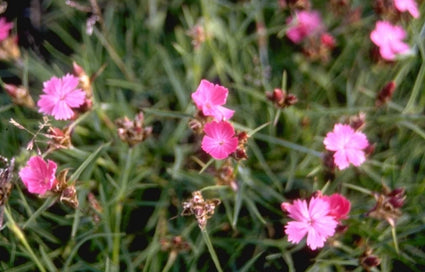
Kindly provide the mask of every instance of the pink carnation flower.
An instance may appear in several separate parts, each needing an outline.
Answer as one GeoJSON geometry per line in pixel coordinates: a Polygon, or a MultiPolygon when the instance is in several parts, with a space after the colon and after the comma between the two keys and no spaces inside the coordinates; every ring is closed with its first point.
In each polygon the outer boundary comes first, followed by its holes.
{"type": "Polygon", "coordinates": [[[290,26],[286,33],[287,37],[294,43],[299,43],[306,37],[314,34],[323,30],[324,29],[320,15],[317,11],[301,11],[297,12],[295,18],[291,17],[287,20],[287,24],[290,26]]]}
{"type": "Polygon", "coordinates": [[[322,196],[322,200],[323,199],[328,202],[329,206],[329,211],[328,215],[332,216],[338,221],[349,218],[348,217],[348,213],[350,212],[351,204],[349,200],[340,194],[336,193],[329,196],[322,196]]]}
{"type": "Polygon", "coordinates": [[[389,61],[394,60],[397,54],[402,54],[407,53],[410,49],[408,45],[402,41],[406,37],[406,33],[401,26],[395,26],[390,23],[386,21],[378,21],[374,30],[370,33],[370,38],[374,44],[375,44],[379,47],[379,51],[382,58],[389,61]]]}
{"type": "Polygon", "coordinates": [[[289,216],[294,220],[287,223],[285,227],[285,232],[288,236],[288,241],[292,243],[299,243],[307,234],[307,245],[313,250],[323,247],[326,240],[333,235],[334,235],[336,227],[338,223],[333,216],[329,215],[330,208],[328,202],[321,198],[312,197],[308,205],[306,200],[295,200],[292,204],[286,203],[282,203],[281,207],[283,211],[287,211],[289,216]]]}
{"type": "Polygon", "coordinates": [[[405,12],[408,11],[414,18],[418,18],[420,14],[416,3],[415,0],[394,0],[394,5],[397,10],[401,12],[405,12]]]}
{"type": "Polygon", "coordinates": [[[334,156],[334,162],[340,170],[347,168],[351,162],[355,166],[360,166],[365,160],[365,156],[364,149],[369,146],[369,143],[366,136],[362,132],[356,131],[348,125],[340,124],[336,124],[332,132],[327,133],[326,137],[323,142],[326,149],[331,151],[335,151],[334,156]]]}
{"type": "Polygon", "coordinates": [[[233,115],[234,111],[221,106],[226,103],[228,93],[228,89],[222,86],[214,84],[206,80],[201,80],[200,84],[195,92],[191,96],[194,102],[198,109],[202,111],[205,116],[213,116],[217,121],[226,120],[230,119],[233,115]]]}
{"type": "Polygon", "coordinates": [[[207,123],[204,127],[204,131],[206,135],[202,138],[201,148],[206,152],[212,156],[213,158],[221,160],[226,158],[237,149],[238,143],[238,139],[234,136],[235,132],[233,127],[229,122],[223,121],[218,122],[212,121],[214,122],[207,123]]]}
{"type": "Polygon", "coordinates": [[[3,17],[1,17],[0,20],[0,41],[2,41],[8,38],[10,30],[13,28],[13,23],[9,22],[3,17]]]}
{"type": "Polygon", "coordinates": [[[60,120],[68,120],[74,116],[74,112],[71,108],[77,108],[82,105],[85,101],[86,94],[80,89],[77,89],[79,82],[78,78],[70,74],[68,74],[61,78],[53,77],[49,80],[43,83],[43,93],[40,97],[40,99],[37,104],[39,108],[39,112],[46,114],[52,115],[55,119],[60,120]]]}
{"type": "Polygon", "coordinates": [[[43,195],[54,186],[56,182],[55,173],[57,168],[57,164],[49,159],[47,163],[39,156],[34,156],[28,161],[26,167],[20,170],[19,175],[25,185],[30,193],[38,194],[43,195]]]}

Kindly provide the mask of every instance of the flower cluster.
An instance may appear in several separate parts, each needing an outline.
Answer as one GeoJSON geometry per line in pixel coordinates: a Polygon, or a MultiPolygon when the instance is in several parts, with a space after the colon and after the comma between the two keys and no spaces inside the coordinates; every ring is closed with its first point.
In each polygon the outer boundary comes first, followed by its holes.
{"type": "Polygon", "coordinates": [[[293,221],[288,222],[285,228],[285,232],[288,236],[288,241],[292,243],[299,243],[306,235],[307,237],[306,244],[313,250],[323,247],[326,240],[335,234],[336,228],[342,219],[346,219],[351,207],[350,201],[340,194],[334,194],[330,196],[323,196],[319,193],[317,197],[313,197],[308,201],[300,199],[294,200],[292,204],[285,202],[281,204],[281,209],[285,212],[287,212],[289,217],[293,219],[293,221]]]}
{"type": "Polygon", "coordinates": [[[223,106],[226,102],[228,94],[228,89],[222,86],[214,84],[204,79],[202,79],[197,89],[191,96],[195,104],[199,111],[198,115],[199,117],[197,122],[202,129],[202,132],[205,134],[202,140],[201,147],[203,150],[214,158],[220,160],[227,158],[238,149],[239,142],[238,137],[235,136],[235,131],[232,124],[228,120],[233,116],[234,111],[223,106]]]}
{"type": "Polygon", "coordinates": [[[419,18],[420,14],[415,0],[391,0],[389,4],[382,0],[376,2],[378,3],[376,9],[378,14],[380,14],[385,19],[377,21],[375,27],[370,34],[370,39],[379,49],[379,53],[382,59],[386,61],[394,61],[397,57],[397,56],[406,54],[410,52],[410,46],[403,41],[407,35],[402,26],[394,25],[393,22],[400,21],[400,14],[407,12],[414,18],[419,18]],[[388,20],[388,18],[392,18],[392,20],[388,20]],[[397,16],[393,17],[395,13],[397,16]]]}

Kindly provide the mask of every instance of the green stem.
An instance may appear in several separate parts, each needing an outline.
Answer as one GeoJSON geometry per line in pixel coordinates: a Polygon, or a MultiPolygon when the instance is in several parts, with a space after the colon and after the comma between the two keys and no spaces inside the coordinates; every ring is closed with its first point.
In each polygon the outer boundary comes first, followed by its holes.
{"type": "Polygon", "coordinates": [[[395,226],[392,226],[391,229],[393,240],[395,249],[397,254],[399,255],[399,248],[397,239],[396,234],[396,230],[395,226]]]}
{"type": "MultiPolygon", "coordinates": [[[[125,166],[123,174],[121,180],[120,189],[118,193],[118,196],[116,200],[115,213],[115,218],[114,233],[119,234],[120,230],[122,215],[123,206],[122,201],[125,197],[129,178],[129,174],[133,155],[133,148],[129,148],[126,158],[125,166]]],[[[121,235],[115,235],[113,243],[112,262],[113,267],[111,271],[119,271],[120,248],[121,244],[121,235]]]]}
{"type": "Polygon", "coordinates": [[[168,272],[172,267],[172,266],[174,263],[177,257],[177,251],[173,250],[172,250],[169,255],[167,262],[162,271],[163,272],[168,272]]]}
{"type": "Polygon", "coordinates": [[[211,241],[207,232],[205,228],[204,230],[201,230],[201,232],[203,236],[203,238],[208,248],[210,254],[212,258],[218,272],[222,272],[223,271],[220,265],[220,263],[217,256],[215,251],[212,245],[211,241]]]}
{"type": "Polygon", "coordinates": [[[39,262],[40,258],[37,257],[33,251],[26,238],[24,234],[14,220],[11,215],[8,208],[5,207],[4,210],[5,210],[5,214],[7,218],[8,222],[8,226],[10,229],[21,242],[38,268],[41,272],[45,272],[46,271],[40,261],[39,262]]]}

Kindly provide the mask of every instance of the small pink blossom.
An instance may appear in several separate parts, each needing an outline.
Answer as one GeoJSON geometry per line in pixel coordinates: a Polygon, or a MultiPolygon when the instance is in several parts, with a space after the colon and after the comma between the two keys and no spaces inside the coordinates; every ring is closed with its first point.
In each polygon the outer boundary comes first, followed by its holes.
{"type": "Polygon", "coordinates": [[[68,74],[61,78],[53,77],[49,80],[43,83],[43,93],[40,97],[40,99],[37,104],[39,108],[39,112],[46,114],[52,115],[58,120],[66,120],[70,119],[74,116],[74,112],[71,108],[77,108],[82,105],[85,101],[86,94],[80,89],[77,89],[79,82],[78,78],[70,74],[68,74]]]}
{"type": "Polygon", "coordinates": [[[395,59],[397,54],[402,54],[407,53],[410,49],[408,45],[402,41],[406,36],[406,33],[403,28],[399,26],[395,26],[390,23],[386,21],[378,21],[376,24],[375,29],[371,32],[370,37],[373,43],[379,47],[379,52],[383,59],[391,61],[395,59]]]}
{"type": "Polygon", "coordinates": [[[289,28],[286,33],[287,37],[294,43],[300,43],[303,39],[316,33],[320,32],[324,29],[320,15],[317,11],[300,11],[296,13],[295,17],[290,17],[287,21],[289,28]]]}
{"type": "Polygon", "coordinates": [[[415,0],[394,0],[394,5],[397,10],[401,12],[405,12],[408,11],[414,18],[418,18],[420,14],[416,3],[415,0]]]}
{"type": "Polygon", "coordinates": [[[57,168],[57,164],[49,159],[46,163],[42,157],[38,156],[34,156],[28,161],[26,166],[20,170],[19,175],[25,185],[30,193],[38,194],[43,195],[48,191],[52,189],[56,182],[55,173],[57,168]]]}
{"type": "Polygon", "coordinates": [[[321,198],[328,202],[329,206],[329,211],[328,215],[332,216],[339,222],[340,220],[347,219],[350,211],[351,205],[350,201],[342,195],[337,193],[327,196],[325,195],[321,198]]]}
{"type": "Polygon", "coordinates": [[[348,125],[340,124],[335,124],[334,129],[332,132],[327,133],[323,143],[324,143],[326,149],[331,151],[335,151],[334,156],[334,162],[340,170],[347,168],[351,162],[355,166],[360,166],[365,160],[365,154],[364,149],[368,147],[369,145],[366,135],[361,132],[355,130],[348,125]]]}
{"type": "Polygon", "coordinates": [[[202,138],[201,148],[206,152],[216,159],[220,160],[226,158],[237,149],[238,143],[238,139],[235,135],[234,127],[229,123],[224,121],[217,122],[213,121],[214,122],[207,123],[204,127],[204,131],[206,135],[202,138]]]}
{"type": "Polygon", "coordinates": [[[203,81],[202,79],[195,93],[194,91],[191,96],[194,102],[198,109],[202,111],[205,116],[213,116],[217,121],[226,120],[230,119],[233,115],[234,111],[226,108],[222,106],[226,103],[228,93],[228,89],[222,86],[214,84],[204,79],[203,81]]]}
{"type": "Polygon", "coordinates": [[[9,22],[3,17],[1,17],[0,20],[0,41],[2,41],[9,37],[9,33],[10,31],[13,27],[13,23],[9,22]]]}
{"type": "Polygon", "coordinates": [[[320,197],[312,197],[308,205],[306,200],[295,200],[293,204],[287,203],[282,203],[281,207],[283,211],[288,212],[288,216],[295,220],[288,222],[285,228],[285,232],[288,236],[288,241],[292,243],[299,243],[307,234],[307,245],[313,250],[323,247],[326,239],[334,235],[336,227],[338,223],[333,216],[329,215],[330,208],[329,207],[329,203],[320,197]]]}

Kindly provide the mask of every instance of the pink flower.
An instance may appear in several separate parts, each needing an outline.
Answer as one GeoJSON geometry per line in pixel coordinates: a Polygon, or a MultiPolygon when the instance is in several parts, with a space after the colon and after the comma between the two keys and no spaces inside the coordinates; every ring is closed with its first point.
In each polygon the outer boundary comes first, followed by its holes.
{"type": "Polygon", "coordinates": [[[295,200],[292,204],[286,203],[282,203],[281,207],[283,211],[287,211],[289,216],[294,220],[287,223],[285,227],[285,232],[288,236],[288,241],[292,243],[299,243],[307,234],[307,245],[313,250],[323,247],[326,240],[333,235],[334,235],[336,227],[338,223],[333,216],[329,215],[329,203],[320,197],[318,198],[312,197],[308,205],[306,200],[295,200]]]}
{"type": "Polygon", "coordinates": [[[329,204],[329,210],[328,215],[332,216],[338,221],[348,218],[348,214],[350,210],[351,206],[351,204],[349,200],[340,194],[336,193],[329,196],[325,195],[321,197],[329,204]]]}
{"type": "Polygon", "coordinates": [[[20,170],[19,175],[25,185],[30,193],[38,194],[43,195],[54,186],[56,182],[55,173],[57,168],[57,164],[49,159],[47,163],[39,156],[34,156],[28,161],[26,167],[20,170]]]}
{"type": "Polygon", "coordinates": [[[223,121],[218,122],[212,121],[214,122],[207,123],[204,127],[204,131],[206,135],[202,138],[201,148],[206,152],[212,156],[213,158],[221,160],[226,158],[237,149],[238,143],[238,139],[234,136],[235,132],[233,127],[229,122],[223,121]]]}
{"type": "Polygon", "coordinates": [[[340,124],[336,124],[332,132],[327,133],[326,137],[323,142],[326,149],[331,151],[335,151],[334,156],[334,162],[340,170],[347,168],[351,162],[355,166],[360,166],[365,160],[365,154],[363,150],[369,146],[369,143],[366,136],[362,132],[356,131],[348,125],[340,124]]]}
{"type": "Polygon", "coordinates": [[[1,17],[0,20],[0,41],[2,41],[8,38],[10,30],[13,28],[13,23],[9,22],[8,23],[4,17],[1,17]]]}
{"type": "Polygon", "coordinates": [[[41,95],[39,100],[37,104],[40,107],[39,112],[47,114],[52,115],[58,120],[68,120],[74,116],[74,112],[71,108],[77,108],[82,105],[85,101],[86,94],[80,89],[77,89],[79,82],[78,78],[70,74],[68,74],[61,78],[53,77],[49,80],[43,83],[43,90],[44,94],[41,95]]]}
{"type": "Polygon", "coordinates": [[[290,26],[286,33],[287,37],[294,43],[299,43],[306,37],[322,31],[324,27],[323,26],[321,18],[317,11],[301,11],[297,12],[295,18],[291,17],[287,20],[287,24],[290,26]]]}
{"type": "Polygon", "coordinates": [[[370,37],[373,43],[379,47],[379,52],[383,59],[388,60],[394,60],[397,54],[402,54],[407,53],[410,49],[408,45],[402,41],[406,37],[406,33],[401,26],[394,26],[390,23],[386,21],[378,21],[374,30],[371,32],[370,37]]]}
{"type": "Polygon", "coordinates": [[[401,12],[405,12],[408,11],[414,18],[418,18],[420,14],[416,3],[415,0],[394,0],[394,5],[397,10],[401,12]]]}
{"type": "Polygon", "coordinates": [[[206,80],[201,80],[200,84],[195,92],[191,96],[198,109],[202,111],[205,116],[213,116],[217,121],[226,120],[230,119],[233,115],[234,111],[221,106],[226,103],[228,93],[228,89],[222,86],[214,84],[206,80]]]}

